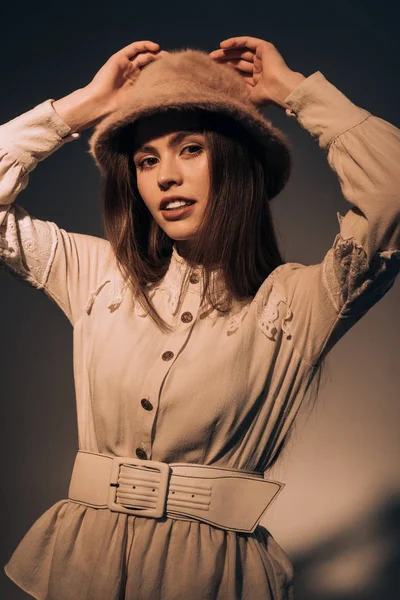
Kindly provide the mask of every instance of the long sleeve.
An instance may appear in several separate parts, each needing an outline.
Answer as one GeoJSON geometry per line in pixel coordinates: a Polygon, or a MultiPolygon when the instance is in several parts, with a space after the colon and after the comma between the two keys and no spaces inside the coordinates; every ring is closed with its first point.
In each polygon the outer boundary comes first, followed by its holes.
{"type": "Polygon", "coordinates": [[[337,213],[340,229],[331,247],[320,264],[305,266],[298,263],[287,263],[277,268],[259,290],[259,323],[265,334],[269,335],[273,326],[271,316],[278,318],[280,302],[284,310],[282,325],[297,351],[313,367],[327,354],[338,341],[393,285],[400,267],[400,130],[386,121],[355,105],[320,73],[316,72],[301,82],[285,100],[301,126],[308,131],[327,155],[328,163],[337,176],[344,196],[352,206],[344,216],[337,213]]]}
{"type": "Polygon", "coordinates": [[[0,126],[0,266],[23,281],[45,292],[63,311],[72,324],[80,317],[89,294],[96,288],[104,271],[106,262],[110,259],[109,245],[107,241],[93,236],[67,232],[51,222],[42,220],[28,214],[22,207],[15,203],[16,197],[27,187],[30,174],[40,162],[65,144],[80,137],[80,133],[71,133],[71,129],[61,118],[52,105],[53,100],[49,99],[23,114],[0,126]]]}

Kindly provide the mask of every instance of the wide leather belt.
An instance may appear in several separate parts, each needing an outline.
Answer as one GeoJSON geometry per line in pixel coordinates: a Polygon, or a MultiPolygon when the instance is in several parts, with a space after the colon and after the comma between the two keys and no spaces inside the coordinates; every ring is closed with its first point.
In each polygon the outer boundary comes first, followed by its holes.
{"type": "Polygon", "coordinates": [[[263,473],[259,473],[188,463],[167,463],[151,460],[144,460],[134,457],[115,457],[78,450],[74,465],[68,495],[69,500],[99,509],[107,509],[132,515],[156,518],[167,516],[184,520],[201,521],[216,527],[232,531],[252,533],[268,508],[285,484],[263,478],[263,473]]]}

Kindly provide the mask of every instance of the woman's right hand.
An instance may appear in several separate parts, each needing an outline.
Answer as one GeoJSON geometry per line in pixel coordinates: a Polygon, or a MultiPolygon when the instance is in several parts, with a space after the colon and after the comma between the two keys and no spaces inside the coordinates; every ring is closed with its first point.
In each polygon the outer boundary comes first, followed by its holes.
{"type": "Polygon", "coordinates": [[[149,41],[138,41],[130,44],[112,55],[96,74],[89,84],[52,103],[54,108],[65,122],[70,126],[71,130],[79,132],[96,125],[107,116],[117,110],[120,103],[123,103],[125,96],[136,82],[142,69],[151,62],[169,53],[165,51],[159,51],[159,44],[149,41]]]}
{"type": "Polygon", "coordinates": [[[126,93],[136,83],[141,71],[148,64],[169,52],[159,50],[159,44],[148,40],[134,42],[123,48],[111,56],[108,60],[101,68],[90,83],[86,86],[86,90],[91,93],[97,100],[101,100],[108,108],[109,113],[115,111],[123,100],[126,93]]]}

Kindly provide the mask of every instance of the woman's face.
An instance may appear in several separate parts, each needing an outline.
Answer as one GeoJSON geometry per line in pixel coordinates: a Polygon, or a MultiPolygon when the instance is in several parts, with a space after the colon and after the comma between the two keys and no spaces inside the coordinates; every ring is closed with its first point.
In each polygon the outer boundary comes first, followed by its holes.
{"type": "Polygon", "coordinates": [[[180,255],[184,256],[199,224],[207,204],[210,184],[209,169],[209,155],[205,135],[198,132],[199,122],[195,115],[173,113],[172,115],[160,114],[139,122],[135,133],[133,158],[136,172],[138,190],[144,202],[156,221],[169,237],[177,241],[177,249],[180,255]],[[171,210],[163,210],[160,204],[165,197],[177,195],[196,201],[190,207],[178,212],[171,210]]]}

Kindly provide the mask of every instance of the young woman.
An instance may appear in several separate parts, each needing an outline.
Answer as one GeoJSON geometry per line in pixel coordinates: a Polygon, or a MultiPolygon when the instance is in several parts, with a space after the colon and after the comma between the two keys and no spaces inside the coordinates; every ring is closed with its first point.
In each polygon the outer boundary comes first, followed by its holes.
{"type": "Polygon", "coordinates": [[[191,598],[198,600],[285,600],[293,597],[293,568],[287,556],[259,521],[283,485],[268,479],[268,471],[281,454],[301,405],[310,406],[312,382],[319,382],[323,361],[334,345],[393,285],[400,266],[399,179],[400,133],[393,125],[354,105],[318,71],[307,77],[289,69],[274,45],[256,38],[242,37],[222,41],[220,49],[208,55],[198,50],[163,52],[152,41],[135,42],[113,55],[87,86],[58,101],[48,100],[0,127],[0,209],[1,257],[4,267],[43,291],[59,305],[74,326],[74,370],[76,386],[79,446],[68,495],[39,518],[20,543],[4,569],[9,578],[39,600],[175,600],[191,598]],[[279,252],[269,203],[284,188],[290,173],[290,148],[285,137],[256,108],[273,104],[281,107],[315,138],[337,174],[344,196],[353,206],[344,217],[338,214],[340,230],[322,263],[310,266],[285,262],[279,252]],[[38,162],[94,124],[89,150],[101,172],[106,239],[71,233],[27,214],[15,201],[38,162]]]}

